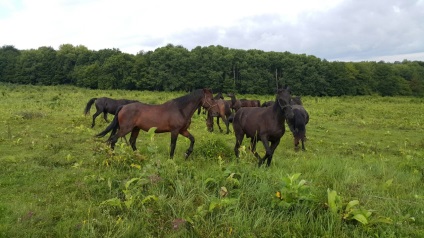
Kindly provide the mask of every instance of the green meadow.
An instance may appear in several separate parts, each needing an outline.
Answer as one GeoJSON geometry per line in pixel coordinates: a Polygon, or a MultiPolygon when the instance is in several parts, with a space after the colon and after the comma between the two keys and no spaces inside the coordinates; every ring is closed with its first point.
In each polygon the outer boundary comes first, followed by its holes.
{"type": "MultiPolygon", "coordinates": [[[[88,99],[95,97],[128,98],[158,105],[186,93],[112,90],[91,90],[68,86],[39,86],[0,84],[0,237],[424,237],[424,98],[367,96],[347,97],[303,97],[304,105],[310,115],[307,131],[306,151],[294,151],[292,134],[287,129],[275,153],[270,167],[257,167],[257,161],[249,150],[249,140],[244,140],[240,159],[236,161],[233,149],[235,142],[235,135],[220,133],[216,125],[212,133],[207,131],[204,114],[194,114],[190,130],[196,140],[193,154],[186,160],[183,155],[189,144],[189,140],[179,135],[174,159],[169,159],[170,133],[157,134],[141,131],[137,141],[138,150],[134,152],[121,139],[113,152],[105,142],[106,138],[93,137],[108,125],[100,115],[96,120],[96,126],[91,128],[91,116],[95,111],[94,105],[89,116],[82,115],[88,99]]],[[[275,96],[237,95],[248,99],[272,100],[275,96]]],[[[259,154],[264,155],[263,145],[259,143],[257,147],[259,154]]]]}

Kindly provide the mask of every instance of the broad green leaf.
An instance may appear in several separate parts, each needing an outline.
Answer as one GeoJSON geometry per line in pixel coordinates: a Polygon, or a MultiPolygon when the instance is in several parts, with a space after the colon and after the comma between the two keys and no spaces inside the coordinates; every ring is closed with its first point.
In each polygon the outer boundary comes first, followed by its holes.
{"type": "Polygon", "coordinates": [[[139,179],[141,178],[132,178],[132,179],[126,182],[125,187],[127,190],[129,186],[129,185],[135,181],[141,180],[139,179]]]}
{"type": "Polygon", "coordinates": [[[360,222],[364,225],[368,224],[368,221],[366,217],[362,214],[357,214],[353,216],[353,220],[354,219],[360,222]]]}
{"type": "Polygon", "coordinates": [[[354,200],[350,201],[347,205],[345,209],[345,212],[349,212],[352,208],[353,207],[357,205],[359,205],[359,201],[357,200],[354,200]]]}
{"type": "Polygon", "coordinates": [[[143,199],[141,203],[144,204],[145,204],[151,201],[157,201],[158,199],[159,198],[155,195],[149,195],[147,196],[143,199]]]}
{"type": "Polygon", "coordinates": [[[100,203],[100,205],[103,205],[117,207],[122,208],[121,205],[121,200],[118,198],[113,198],[106,200],[100,203]]]}
{"type": "Polygon", "coordinates": [[[290,177],[291,182],[295,181],[296,180],[300,177],[301,173],[296,173],[291,176],[290,177]]]}
{"type": "Polygon", "coordinates": [[[335,202],[338,200],[338,196],[336,191],[334,190],[330,190],[328,187],[327,191],[328,197],[328,205],[332,213],[337,213],[339,209],[338,204],[335,202]]]}

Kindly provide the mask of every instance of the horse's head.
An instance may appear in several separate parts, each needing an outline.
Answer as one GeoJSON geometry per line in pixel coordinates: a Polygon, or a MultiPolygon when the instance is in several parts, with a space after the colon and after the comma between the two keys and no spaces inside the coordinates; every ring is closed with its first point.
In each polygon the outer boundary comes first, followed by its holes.
{"type": "Polygon", "coordinates": [[[214,98],[215,100],[218,99],[224,99],[224,98],[221,92],[220,92],[216,94],[214,98]]]}
{"type": "Polygon", "coordinates": [[[291,97],[290,91],[289,87],[284,87],[286,88],[278,89],[276,98],[276,102],[281,109],[284,114],[285,118],[289,119],[293,118],[294,115],[292,110],[291,103],[290,103],[292,98],[291,97]]]}
{"type": "Polygon", "coordinates": [[[291,105],[303,105],[301,99],[301,97],[299,96],[295,96],[297,97],[292,97],[291,101],[291,105]]]}
{"type": "Polygon", "coordinates": [[[216,104],[215,103],[213,96],[212,90],[207,88],[204,88],[203,91],[204,97],[203,95],[202,102],[202,106],[205,108],[209,108],[216,104]]]}

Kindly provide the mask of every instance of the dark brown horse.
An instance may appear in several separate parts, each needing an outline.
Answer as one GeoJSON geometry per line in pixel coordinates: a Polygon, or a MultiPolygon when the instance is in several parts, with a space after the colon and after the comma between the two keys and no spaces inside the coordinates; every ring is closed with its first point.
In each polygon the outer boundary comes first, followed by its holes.
{"type": "Polygon", "coordinates": [[[185,154],[186,159],[192,153],[195,140],[193,136],[189,133],[188,129],[190,125],[192,116],[198,107],[210,108],[214,103],[212,92],[210,89],[198,89],[187,95],[171,100],[159,105],[152,105],[139,102],[128,104],[118,108],[116,115],[110,125],[103,131],[95,136],[102,137],[111,132],[108,141],[113,149],[118,138],[122,137],[131,132],[130,143],[133,150],[136,150],[136,140],[140,130],[147,131],[151,128],[156,128],[155,133],[171,132],[170,158],[173,158],[177,140],[179,133],[190,140],[190,145],[185,154]]]}
{"type": "Polygon", "coordinates": [[[300,97],[293,97],[291,101],[292,107],[293,112],[294,114],[293,118],[289,119],[287,119],[287,123],[293,135],[294,139],[294,143],[295,149],[298,149],[299,141],[301,141],[302,146],[302,150],[305,150],[304,142],[306,139],[306,124],[308,124],[309,120],[309,115],[308,113],[303,106],[303,104],[300,97]]]}
{"type": "Polygon", "coordinates": [[[231,99],[231,108],[236,112],[242,107],[260,107],[260,101],[258,100],[238,99],[237,100],[234,93],[229,93],[227,94],[231,99]]]}
{"type": "Polygon", "coordinates": [[[251,146],[250,148],[252,152],[258,160],[258,166],[261,166],[267,159],[267,165],[269,167],[275,150],[279,144],[281,139],[285,132],[285,120],[294,117],[290,103],[291,98],[290,91],[287,87],[283,89],[279,89],[277,93],[274,105],[269,107],[244,107],[239,109],[234,116],[233,127],[236,138],[236,143],[234,149],[236,157],[239,158],[239,148],[246,134],[246,138],[251,138],[251,146]],[[262,159],[256,151],[256,142],[261,140],[265,148],[266,152],[262,159]]]}
{"type": "Polygon", "coordinates": [[[95,121],[96,117],[103,113],[104,121],[109,122],[107,118],[107,114],[109,113],[113,115],[115,115],[115,113],[119,106],[125,105],[130,103],[137,102],[136,100],[119,99],[119,100],[114,99],[106,97],[103,97],[99,98],[93,98],[89,100],[85,108],[84,113],[86,116],[90,111],[91,106],[95,103],[95,106],[97,110],[95,114],[93,114],[91,127],[93,128],[95,125],[95,121]]]}

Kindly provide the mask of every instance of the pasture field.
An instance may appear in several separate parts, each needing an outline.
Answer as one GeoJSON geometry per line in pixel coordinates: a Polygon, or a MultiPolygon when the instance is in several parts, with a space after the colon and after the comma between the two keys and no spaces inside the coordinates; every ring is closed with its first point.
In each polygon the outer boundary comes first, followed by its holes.
{"type": "MultiPolygon", "coordinates": [[[[306,151],[294,151],[292,134],[287,131],[275,153],[270,167],[257,168],[257,161],[248,149],[248,140],[244,139],[240,161],[235,160],[233,149],[235,142],[234,135],[220,133],[215,124],[213,133],[207,132],[204,114],[193,116],[190,131],[196,139],[193,153],[186,161],[183,155],[189,144],[189,140],[179,135],[174,160],[169,159],[170,134],[141,133],[137,141],[138,151],[134,152],[121,139],[113,152],[104,142],[106,138],[93,138],[108,125],[99,115],[95,127],[91,128],[91,116],[95,110],[93,106],[90,116],[83,116],[84,105],[93,97],[103,97],[135,99],[149,103],[161,103],[185,94],[176,93],[109,90],[91,90],[65,86],[39,86],[0,84],[0,237],[424,237],[424,98],[367,96],[361,97],[303,97],[304,105],[310,115],[310,122],[307,126],[306,151]]],[[[249,99],[272,100],[273,96],[242,95],[249,99]]],[[[263,155],[263,145],[258,143],[258,152],[263,155]]]]}

